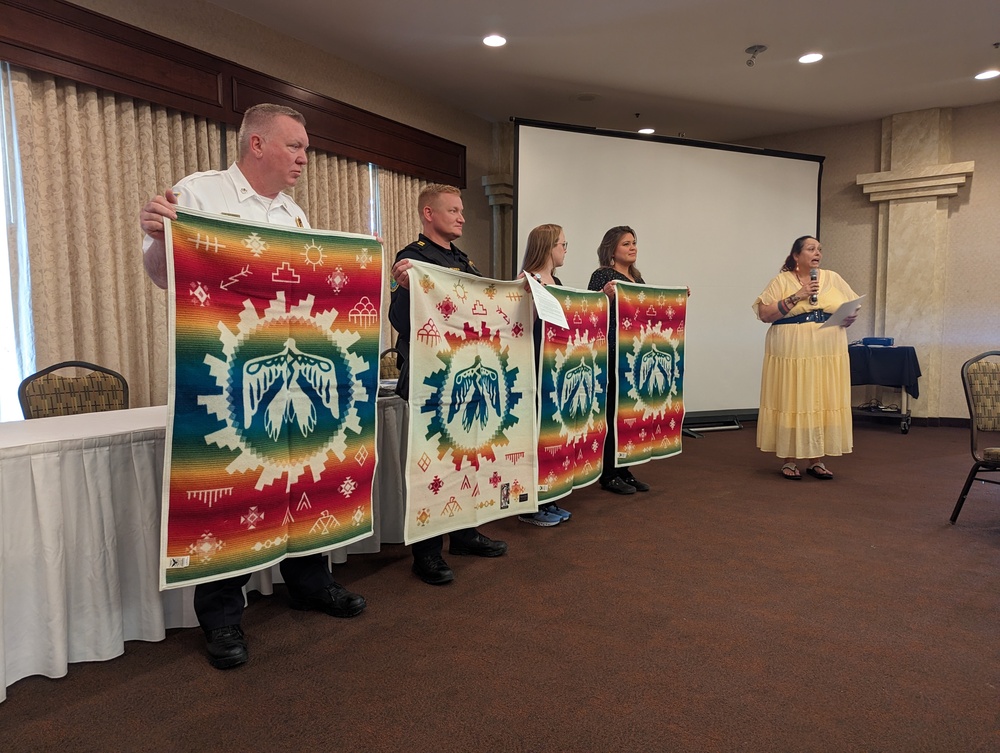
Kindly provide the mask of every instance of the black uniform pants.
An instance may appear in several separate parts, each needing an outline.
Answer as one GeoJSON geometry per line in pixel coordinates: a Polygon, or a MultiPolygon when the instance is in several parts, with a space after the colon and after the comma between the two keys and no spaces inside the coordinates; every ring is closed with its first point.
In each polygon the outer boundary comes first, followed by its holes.
{"type": "MultiPolygon", "coordinates": [[[[206,631],[222,627],[240,624],[245,602],[243,590],[251,575],[247,574],[195,586],[194,607],[201,627],[206,631]]],[[[283,579],[289,588],[303,594],[311,594],[333,583],[333,579],[328,567],[325,554],[313,554],[308,556],[286,558],[279,565],[283,579]]]]}
{"type": "MultiPolygon", "coordinates": [[[[421,557],[431,555],[441,555],[443,548],[443,535],[438,535],[414,543],[412,546],[412,554],[415,559],[421,557]]],[[[475,527],[453,531],[448,534],[453,541],[460,542],[467,541],[473,538],[477,535],[477,531],[475,527]]]]}

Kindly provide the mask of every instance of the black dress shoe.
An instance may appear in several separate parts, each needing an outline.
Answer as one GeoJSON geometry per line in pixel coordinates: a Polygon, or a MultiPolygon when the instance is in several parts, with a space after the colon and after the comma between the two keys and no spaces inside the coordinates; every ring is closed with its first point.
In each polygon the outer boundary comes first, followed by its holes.
{"type": "Polygon", "coordinates": [[[620,473],[619,477],[638,492],[646,492],[651,489],[650,485],[637,479],[630,471],[620,473]]]}
{"type": "Polygon", "coordinates": [[[600,486],[604,489],[620,495],[630,495],[636,493],[636,488],[631,485],[619,477],[615,476],[608,480],[604,480],[600,481],[600,486]]]}
{"type": "Polygon", "coordinates": [[[304,597],[289,587],[291,607],[298,610],[318,610],[335,617],[348,618],[353,617],[361,613],[366,608],[366,600],[361,595],[351,592],[341,585],[335,582],[304,597]]]}
{"type": "Polygon", "coordinates": [[[426,583],[433,585],[443,585],[452,582],[454,578],[454,573],[439,554],[426,554],[428,555],[415,556],[412,568],[414,574],[426,583]]]}
{"type": "Polygon", "coordinates": [[[235,667],[246,663],[249,658],[247,643],[239,625],[232,625],[213,629],[206,631],[207,650],[210,664],[217,669],[226,669],[235,667]]]}
{"type": "Polygon", "coordinates": [[[460,540],[450,537],[449,553],[457,555],[471,555],[485,557],[497,557],[506,553],[508,547],[505,542],[489,538],[477,532],[472,537],[460,540]]]}

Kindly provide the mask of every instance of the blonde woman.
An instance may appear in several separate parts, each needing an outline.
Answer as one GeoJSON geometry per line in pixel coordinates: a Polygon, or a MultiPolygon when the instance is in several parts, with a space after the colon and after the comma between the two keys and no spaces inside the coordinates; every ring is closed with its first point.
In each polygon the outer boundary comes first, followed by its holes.
{"type": "MultiPolygon", "coordinates": [[[[544,285],[561,285],[560,279],[554,275],[557,268],[563,265],[567,252],[568,244],[562,227],[554,224],[544,224],[533,229],[528,236],[521,276],[531,275],[544,285]]],[[[571,518],[571,513],[552,502],[541,506],[537,512],[517,516],[520,521],[542,527],[552,527],[571,518]]],[[[541,321],[536,319],[534,330],[534,336],[536,359],[540,357],[541,349],[541,321]]]]}

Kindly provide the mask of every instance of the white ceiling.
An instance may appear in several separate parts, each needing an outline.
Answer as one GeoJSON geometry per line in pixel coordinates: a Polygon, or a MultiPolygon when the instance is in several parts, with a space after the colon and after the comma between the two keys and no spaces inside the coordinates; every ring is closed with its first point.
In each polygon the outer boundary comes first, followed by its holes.
{"type": "Polygon", "coordinates": [[[713,0],[433,0],[406,2],[397,0],[209,0],[216,4],[493,122],[515,117],[623,130],[652,126],[658,134],[716,141],[729,141],[873,119],[898,112],[1000,101],[1000,78],[976,82],[975,73],[1000,66],[1000,4],[997,0],[713,0]],[[507,46],[495,50],[484,46],[481,38],[494,31],[508,38],[507,46]],[[744,50],[755,43],[768,46],[751,69],[744,50]],[[813,65],[798,64],[798,56],[816,50],[826,57],[813,65]]]}

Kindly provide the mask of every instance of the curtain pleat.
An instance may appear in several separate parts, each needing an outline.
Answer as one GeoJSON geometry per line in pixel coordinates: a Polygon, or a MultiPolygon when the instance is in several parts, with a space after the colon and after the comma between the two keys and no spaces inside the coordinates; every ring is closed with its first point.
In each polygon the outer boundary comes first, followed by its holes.
{"type": "Polygon", "coordinates": [[[304,209],[311,225],[317,228],[367,234],[371,232],[370,219],[370,182],[368,165],[313,149],[308,149],[308,164],[291,193],[296,202],[304,209]]]}
{"type": "Polygon", "coordinates": [[[420,192],[428,182],[379,167],[378,172],[378,188],[380,229],[386,254],[383,289],[384,293],[382,328],[383,349],[395,344],[395,333],[388,321],[388,294],[391,268],[397,253],[415,240],[422,229],[417,208],[417,203],[420,192]]]}

